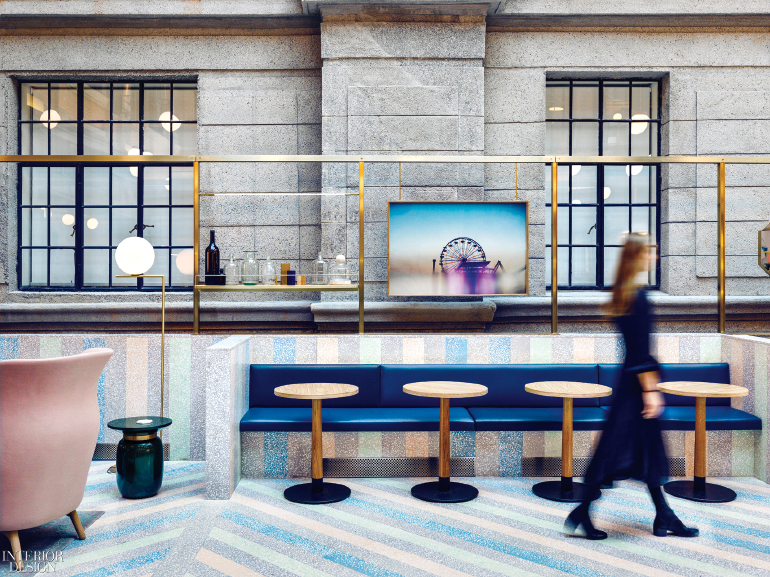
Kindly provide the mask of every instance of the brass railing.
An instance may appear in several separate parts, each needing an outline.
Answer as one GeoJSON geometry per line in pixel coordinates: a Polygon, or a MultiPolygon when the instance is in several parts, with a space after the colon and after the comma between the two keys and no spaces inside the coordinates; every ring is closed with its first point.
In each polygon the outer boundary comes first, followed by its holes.
{"type": "MultiPolygon", "coordinates": [[[[328,286],[291,287],[291,291],[357,290],[359,298],[359,333],[364,333],[364,163],[436,163],[459,164],[551,164],[551,187],[551,276],[552,280],[551,301],[551,333],[558,334],[558,281],[558,249],[558,167],[560,163],[577,164],[636,165],[675,164],[713,164],[717,169],[718,215],[718,332],[725,333],[726,286],[725,281],[725,168],[727,164],[746,164],[761,165],[770,164],[770,157],[628,156],[443,156],[385,155],[254,155],[136,156],[116,155],[112,156],[68,155],[0,155],[0,162],[17,162],[50,165],[80,163],[95,165],[125,166],[194,165],[194,250],[195,256],[193,293],[194,335],[199,333],[199,321],[200,291],[244,290],[244,287],[213,287],[199,284],[199,246],[200,196],[211,193],[200,193],[200,163],[273,162],[300,162],[359,163],[359,270],[357,287],[332,288],[328,286]]],[[[248,290],[272,290],[262,287],[248,290]]],[[[273,287],[273,290],[289,290],[289,286],[282,289],[273,287]]]]}

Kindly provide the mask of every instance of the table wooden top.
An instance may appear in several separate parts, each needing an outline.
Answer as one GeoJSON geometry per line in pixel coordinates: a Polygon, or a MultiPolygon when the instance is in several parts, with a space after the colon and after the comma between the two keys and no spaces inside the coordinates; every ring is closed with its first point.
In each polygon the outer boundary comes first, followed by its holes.
{"type": "Polygon", "coordinates": [[[535,394],[545,396],[576,398],[590,398],[608,396],[612,394],[612,389],[606,386],[597,384],[590,383],[563,381],[543,381],[539,382],[530,383],[525,386],[525,391],[535,394]]]}
{"type": "Polygon", "coordinates": [[[444,381],[427,381],[411,383],[402,386],[405,393],[417,396],[441,398],[460,398],[482,396],[487,394],[488,390],[486,386],[478,384],[462,382],[444,381]]]}
{"type": "Polygon", "coordinates": [[[297,399],[328,399],[352,396],[358,394],[358,387],[350,384],[332,383],[300,383],[281,386],[274,389],[275,396],[297,399]]]}
{"type": "Polygon", "coordinates": [[[742,397],[748,395],[748,389],[743,387],[728,384],[718,383],[694,382],[678,381],[680,382],[667,382],[659,383],[658,389],[666,393],[684,396],[703,397],[742,397]]]}

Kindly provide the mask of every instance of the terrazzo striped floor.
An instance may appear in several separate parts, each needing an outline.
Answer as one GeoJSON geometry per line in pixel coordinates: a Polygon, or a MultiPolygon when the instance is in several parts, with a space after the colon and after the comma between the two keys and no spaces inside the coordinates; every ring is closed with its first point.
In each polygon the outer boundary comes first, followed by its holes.
{"type": "Polygon", "coordinates": [[[610,539],[596,543],[560,534],[569,505],[540,500],[529,492],[534,479],[512,478],[477,478],[469,480],[481,490],[478,500],[460,505],[435,505],[415,500],[408,493],[415,479],[353,479],[344,481],[352,490],[351,498],[340,504],[310,507],[288,503],[282,497],[282,491],[294,480],[243,480],[230,501],[206,501],[203,496],[204,464],[179,462],[167,464],[163,490],[154,498],[137,501],[122,500],[116,490],[113,476],[105,474],[106,462],[93,463],[83,508],[106,511],[87,531],[88,540],[72,543],[64,552],[64,566],[58,566],[55,575],[198,577],[221,575],[236,577],[344,577],[360,575],[375,577],[465,577],[577,575],[583,577],[644,575],[649,577],[770,575],[770,486],[752,478],[721,479],[722,483],[736,490],[740,498],[731,504],[705,505],[670,498],[670,502],[686,523],[698,526],[702,535],[697,539],[656,538],[649,532],[654,513],[644,486],[630,481],[617,483],[595,507],[595,523],[610,532],[610,539]]]}

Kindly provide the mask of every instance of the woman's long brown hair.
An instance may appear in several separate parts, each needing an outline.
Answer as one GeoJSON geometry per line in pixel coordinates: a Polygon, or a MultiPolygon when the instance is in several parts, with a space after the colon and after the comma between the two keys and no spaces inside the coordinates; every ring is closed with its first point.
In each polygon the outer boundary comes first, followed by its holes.
{"type": "Polygon", "coordinates": [[[612,298],[609,306],[611,315],[619,316],[628,313],[632,306],[639,287],[635,279],[644,266],[643,258],[645,251],[650,250],[647,237],[632,233],[628,237],[623,247],[618,265],[615,282],[612,292],[612,298]]]}

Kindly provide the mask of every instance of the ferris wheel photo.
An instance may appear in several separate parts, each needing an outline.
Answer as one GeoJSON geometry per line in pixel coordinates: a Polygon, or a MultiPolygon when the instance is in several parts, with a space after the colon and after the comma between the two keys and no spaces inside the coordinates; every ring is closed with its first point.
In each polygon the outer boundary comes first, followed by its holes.
{"type": "Polygon", "coordinates": [[[388,253],[388,294],[392,296],[511,295],[526,295],[528,290],[528,266],[527,203],[522,201],[484,202],[433,202],[393,201],[389,204],[388,253]]]}

